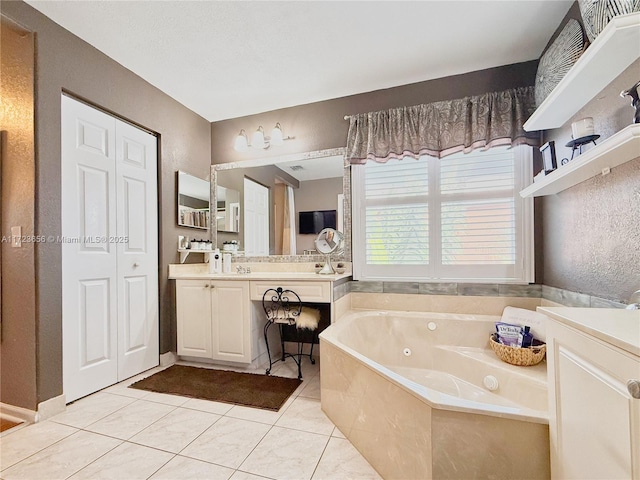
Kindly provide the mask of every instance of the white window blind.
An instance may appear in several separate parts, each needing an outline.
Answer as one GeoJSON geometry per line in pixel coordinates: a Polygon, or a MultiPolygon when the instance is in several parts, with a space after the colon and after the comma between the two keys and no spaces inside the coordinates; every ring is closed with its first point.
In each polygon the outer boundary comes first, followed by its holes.
{"type": "Polygon", "coordinates": [[[365,194],[366,200],[365,221],[367,234],[366,239],[366,262],[373,265],[386,265],[390,264],[405,265],[428,263],[429,250],[428,235],[429,230],[427,197],[428,189],[428,172],[424,161],[398,163],[392,171],[383,164],[373,163],[367,170],[365,181],[365,194]]]}
{"type": "Polygon", "coordinates": [[[517,192],[531,181],[531,150],[528,146],[514,149],[501,148],[454,155],[440,159],[425,156],[416,161],[412,159],[392,160],[386,163],[369,162],[362,166],[354,166],[354,243],[354,276],[358,279],[472,280],[532,281],[532,206],[530,199],[522,200],[517,192]]]}

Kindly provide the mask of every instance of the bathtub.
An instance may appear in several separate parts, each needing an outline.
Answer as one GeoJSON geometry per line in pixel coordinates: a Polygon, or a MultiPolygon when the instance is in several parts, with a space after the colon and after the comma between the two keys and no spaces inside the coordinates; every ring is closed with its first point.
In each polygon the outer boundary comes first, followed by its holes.
{"type": "Polygon", "coordinates": [[[550,478],[549,455],[546,362],[532,367],[515,367],[500,361],[489,348],[488,339],[499,316],[404,312],[367,312],[348,313],[320,334],[321,404],[325,413],[385,479],[471,478],[550,478]]]}

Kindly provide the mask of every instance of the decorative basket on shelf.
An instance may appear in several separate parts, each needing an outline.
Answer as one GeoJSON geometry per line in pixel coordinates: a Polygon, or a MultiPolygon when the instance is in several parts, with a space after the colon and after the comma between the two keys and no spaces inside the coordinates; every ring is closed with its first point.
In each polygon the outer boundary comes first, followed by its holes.
{"type": "Polygon", "coordinates": [[[523,348],[507,346],[502,344],[497,341],[497,334],[493,333],[490,337],[489,342],[492,349],[498,357],[503,361],[510,364],[520,366],[531,366],[536,365],[542,361],[546,353],[546,344],[543,343],[530,347],[523,348]]]}
{"type": "Polygon", "coordinates": [[[585,48],[582,27],[575,19],[571,19],[564,27],[562,31],[542,56],[539,63],[535,83],[535,99],[538,107],[568,72],[582,54],[585,48]]]}
{"type": "Polygon", "coordinates": [[[640,0],[578,0],[579,7],[588,39],[593,42],[613,17],[640,11],[640,0]]]}

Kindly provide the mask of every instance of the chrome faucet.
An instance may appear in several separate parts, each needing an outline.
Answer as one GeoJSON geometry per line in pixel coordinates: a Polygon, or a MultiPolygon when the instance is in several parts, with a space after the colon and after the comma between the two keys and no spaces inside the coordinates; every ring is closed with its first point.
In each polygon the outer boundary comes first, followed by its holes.
{"type": "Polygon", "coordinates": [[[240,265],[236,266],[236,268],[237,274],[250,274],[251,272],[251,271],[250,267],[244,267],[240,265]]]}

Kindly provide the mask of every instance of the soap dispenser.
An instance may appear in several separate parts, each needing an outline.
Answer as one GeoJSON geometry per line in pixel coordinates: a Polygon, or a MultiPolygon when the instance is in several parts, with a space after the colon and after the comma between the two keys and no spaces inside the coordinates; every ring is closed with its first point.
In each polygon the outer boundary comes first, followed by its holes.
{"type": "Polygon", "coordinates": [[[222,271],[222,261],[220,251],[217,247],[210,256],[209,265],[209,269],[210,273],[216,274],[220,274],[222,271]]]}

